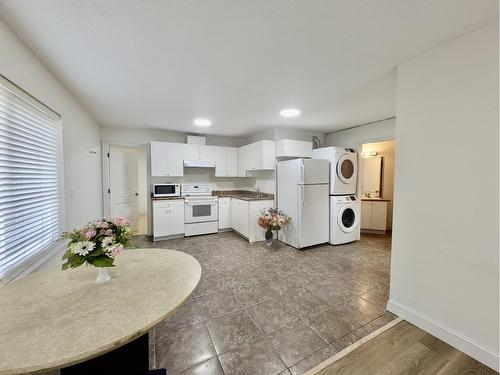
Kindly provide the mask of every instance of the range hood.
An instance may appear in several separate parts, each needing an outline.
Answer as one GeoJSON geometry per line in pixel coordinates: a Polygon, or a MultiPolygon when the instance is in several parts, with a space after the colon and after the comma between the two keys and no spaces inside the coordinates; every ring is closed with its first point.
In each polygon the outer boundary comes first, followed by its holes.
{"type": "Polygon", "coordinates": [[[215,163],[214,161],[194,160],[184,160],[184,167],[203,168],[215,168],[215,163]]]}

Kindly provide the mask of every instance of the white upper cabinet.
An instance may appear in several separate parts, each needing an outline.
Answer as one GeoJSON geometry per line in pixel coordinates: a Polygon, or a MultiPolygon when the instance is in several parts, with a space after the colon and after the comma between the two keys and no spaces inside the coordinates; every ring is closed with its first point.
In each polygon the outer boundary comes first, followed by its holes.
{"type": "Polygon", "coordinates": [[[171,177],[183,176],[184,144],[178,143],[172,143],[152,141],[150,146],[151,148],[151,175],[157,177],[162,177],[166,176],[171,177]]]}
{"type": "MultiPolygon", "coordinates": [[[[215,147],[212,152],[211,158],[212,156],[215,163],[215,176],[218,177],[226,177],[227,175],[227,167],[226,148],[224,147],[215,147]]],[[[213,159],[208,159],[208,160],[212,160],[213,159]]]]}
{"type": "Polygon", "coordinates": [[[218,152],[220,152],[221,147],[206,145],[199,145],[199,160],[205,161],[216,162],[218,152]]]}
{"type": "Polygon", "coordinates": [[[246,162],[247,158],[247,152],[248,146],[243,146],[238,148],[237,155],[237,176],[241,177],[245,177],[247,168],[246,162]]]}
{"type": "Polygon", "coordinates": [[[282,140],[276,141],[276,157],[288,157],[292,158],[294,157],[299,158],[306,157],[304,158],[312,157],[312,141],[303,141],[284,139],[282,140]]]}
{"type": "Polygon", "coordinates": [[[228,147],[227,146],[225,156],[226,154],[226,175],[229,177],[234,177],[238,176],[238,149],[233,147],[228,147]]]}
{"type": "Polygon", "coordinates": [[[246,170],[275,170],[275,142],[267,140],[262,140],[257,142],[250,144],[246,146],[245,158],[246,158],[245,166],[246,170]]]}
{"type": "Polygon", "coordinates": [[[164,142],[159,142],[153,141],[150,145],[151,167],[151,176],[166,176],[167,172],[167,149],[164,144],[164,142]]]}
{"type": "Polygon", "coordinates": [[[239,148],[204,145],[162,142],[151,141],[151,176],[156,177],[162,177],[166,176],[175,177],[184,175],[184,161],[206,161],[215,163],[215,177],[246,177],[247,171],[258,170],[275,170],[275,141],[263,140],[239,148]]]}
{"type": "Polygon", "coordinates": [[[237,152],[237,148],[229,147],[215,147],[213,153],[214,151],[215,165],[216,163],[215,172],[215,177],[237,177],[237,159],[238,155],[237,152]]]}
{"type": "Polygon", "coordinates": [[[200,145],[196,144],[183,144],[184,146],[184,160],[200,160],[200,145]]]}
{"type": "Polygon", "coordinates": [[[184,164],[184,158],[185,144],[177,143],[168,143],[167,150],[167,175],[171,177],[174,176],[183,176],[184,167],[183,162],[184,164]]]}

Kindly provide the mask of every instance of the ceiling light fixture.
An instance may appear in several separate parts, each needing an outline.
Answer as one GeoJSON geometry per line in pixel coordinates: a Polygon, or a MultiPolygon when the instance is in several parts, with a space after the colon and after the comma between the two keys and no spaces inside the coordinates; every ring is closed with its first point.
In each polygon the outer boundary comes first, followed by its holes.
{"type": "Polygon", "coordinates": [[[202,118],[196,118],[193,122],[194,125],[202,127],[207,127],[212,125],[212,121],[208,119],[202,118]]]}
{"type": "Polygon", "coordinates": [[[300,110],[292,108],[287,108],[289,109],[284,109],[280,111],[280,115],[283,117],[288,118],[296,117],[300,115],[300,110]]]}

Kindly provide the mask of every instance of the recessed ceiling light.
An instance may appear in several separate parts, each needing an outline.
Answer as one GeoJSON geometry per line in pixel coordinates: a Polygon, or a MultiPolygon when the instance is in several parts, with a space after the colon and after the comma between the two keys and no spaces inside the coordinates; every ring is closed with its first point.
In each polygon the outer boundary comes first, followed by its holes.
{"type": "Polygon", "coordinates": [[[292,108],[287,108],[289,109],[284,109],[280,111],[280,115],[287,118],[296,117],[300,115],[300,110],[292,108]]]}
{"type": "Polygon", "coordinates": [[[193,123],[195,125],[203,127],[207,127],[212,125],[212,121],[208,119],[202,118],[198,118],[194,120],[193,123]]]}

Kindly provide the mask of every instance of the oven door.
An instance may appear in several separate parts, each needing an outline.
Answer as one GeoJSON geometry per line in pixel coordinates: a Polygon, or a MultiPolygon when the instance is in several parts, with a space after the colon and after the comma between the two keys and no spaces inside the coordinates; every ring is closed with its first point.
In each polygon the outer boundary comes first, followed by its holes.
{"type": "Polygon", "coordinates": [[[185,201],[185,223],[195,223],[213,221],[218,221],[218,204],[217,200],[209,199],[211,200],[190,200],[186,198],[185,201]]]}

